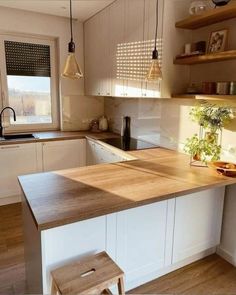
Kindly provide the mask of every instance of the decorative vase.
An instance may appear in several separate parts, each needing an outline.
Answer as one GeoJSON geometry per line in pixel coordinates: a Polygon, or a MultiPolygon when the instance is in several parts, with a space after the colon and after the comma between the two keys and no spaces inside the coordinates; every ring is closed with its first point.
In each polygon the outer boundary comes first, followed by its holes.
{"type": "Polygon", "coordinates": [[[209,143],[216,144],[218,143],[219,135],[218,133],[212,132],[206,132],[205,134],[205,138],[209,143]]]}
{"type": "Polygon", "coordinates": [[[189,12],[191,15],[195,15],[198,14],[196,15],[202,14],[202,13],[210,8],[209,3],[207,0],[195,0],[193,1],[192,1],[190,5],[189,12]]]}
{"type": "Polygon", "coordinates": [[[217,6],[222,6],[226,5],[231,1],[229,0],[212,0],[213,3],[217,6]]]}

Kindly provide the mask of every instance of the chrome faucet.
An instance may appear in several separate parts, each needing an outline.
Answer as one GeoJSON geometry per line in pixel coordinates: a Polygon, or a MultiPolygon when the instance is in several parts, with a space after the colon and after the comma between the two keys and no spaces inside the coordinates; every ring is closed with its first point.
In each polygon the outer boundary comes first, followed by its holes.
{"type": "Polygon", "coordinates": [[[12,110],[13,114],[14,121],[16,121],[16,115],[15,110],[11,107],[5,107],[5,109],[4,107],[0,113],[0,138],[3,137],[3,132],[2,119],[2,115],[5,110],[8,109],[12,110]]]}

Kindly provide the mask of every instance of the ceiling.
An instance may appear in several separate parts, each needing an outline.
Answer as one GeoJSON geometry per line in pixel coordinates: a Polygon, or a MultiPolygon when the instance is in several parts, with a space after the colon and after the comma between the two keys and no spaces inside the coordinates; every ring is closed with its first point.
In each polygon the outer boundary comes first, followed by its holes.
{"type": "MultiPolygon", "coordinates": [[[[69,13],[69,0],[0,0],[0,6],[36,12],[53,15],[59,16],[68,17],[69,13]]],[[[116,0],[72,0],[73,14],[73,18],[77,19],[82,22],[89,18],[116,0]]]]}

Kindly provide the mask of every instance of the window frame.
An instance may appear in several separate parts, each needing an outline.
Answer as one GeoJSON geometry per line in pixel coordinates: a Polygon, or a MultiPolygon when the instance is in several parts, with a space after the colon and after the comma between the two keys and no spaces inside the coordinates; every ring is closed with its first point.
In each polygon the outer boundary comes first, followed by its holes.
{"type": "Polygon", "coordinates": [[[32,36],[19,36],[12,34],[4,34],[0,33],[0,52],[2,56],[0,63],[0,106],[3,107],[10,106],[9,103],[8,88],[6,68],[6,63],[4,41],[12,41],[29,43],[38,44],[48,45],[50,48],[50,56],[51,72],[50,83],[51,103],[51,107],[52,123],[28,124],[20,124],[14,125],[10,123],[10,117],[5,113],[3,120],[3,124],[7,126],[4,131],[7,133],[18,132],[33,131],[37,131],[58,130],[60,125],[59,104],[58,73],[57,66],[56,43],[56,39],[50,38],[43,38],[32,36]]]}

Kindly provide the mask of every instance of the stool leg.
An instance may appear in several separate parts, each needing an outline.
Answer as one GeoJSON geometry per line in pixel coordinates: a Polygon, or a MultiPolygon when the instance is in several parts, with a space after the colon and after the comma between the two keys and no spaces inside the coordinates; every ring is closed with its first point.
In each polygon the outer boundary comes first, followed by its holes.
{"type": "Polygon", "coordinates": [[[125,295],[124,282],[123,277],[120,277],[118,281],[118,291],[120,295],[125,295]]]}

